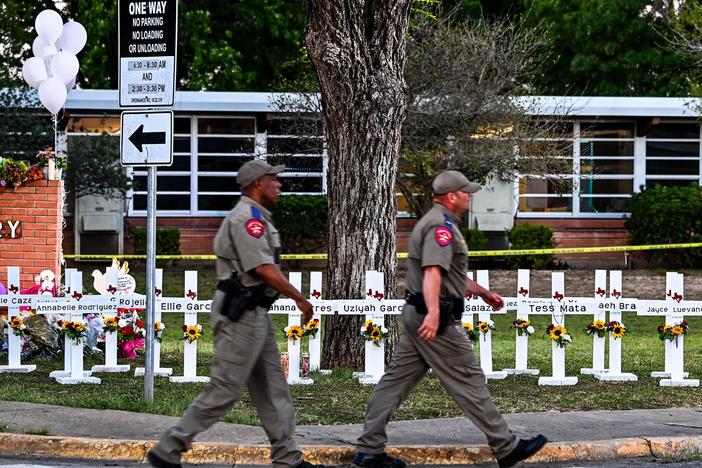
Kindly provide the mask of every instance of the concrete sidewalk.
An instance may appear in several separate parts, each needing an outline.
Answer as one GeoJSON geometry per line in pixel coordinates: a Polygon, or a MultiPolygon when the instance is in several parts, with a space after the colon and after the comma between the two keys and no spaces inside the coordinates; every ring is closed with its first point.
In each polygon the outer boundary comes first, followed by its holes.
{"type": "MultiPolygon", "coordinates": [[[[552,441],[533,461],[601,460],[623,457],[651,456],[675,458],[702,454],[702,408],[615,411],[522,413],[505,415],[512,430],[519,436],[531,436],[541,432],[552,441]]],[[[76,408],[5,401],[0,402],[0,454],[7,455],[30,453],[44,456],[133,461],[144,460],[145,453],[164,430],[174,424],[177,418],[150,414],[76,408]],[[30,435],[47,432],[46,436],[30,435]]],[[[485,443],[484,436],[465,418],[440,419],[390,422],[388,430],[390,440],[388,452],[405,457],[409,463],[460,464],[482,463],[494,461],[485,443]]],[[[184,461],[191,463],[268,463],[268,443],[262,428],[235,424],[219,423],[197,438],[193,450],[184,455],[184,461]]],[[[353,452],[353,444],[363,428],[360,424],[331,426],[298,426],[296,438],[309,460],[330,464],[350,463],[353,452]]]]}

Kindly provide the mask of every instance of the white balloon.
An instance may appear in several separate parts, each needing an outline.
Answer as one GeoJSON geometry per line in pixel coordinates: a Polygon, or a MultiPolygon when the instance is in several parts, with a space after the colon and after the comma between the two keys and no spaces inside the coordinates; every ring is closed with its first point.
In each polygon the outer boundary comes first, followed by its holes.
{"type": "Polygon", "coordinates": [[[36,57],[43,57],[43,52],[45,47],[49,45],[45,42],[43,38],[42,38],[38,36],[34,39],[32,46],[33,55],[36,57]]]}
{"type": "Polygon", "coordinates": [[[67,51],[60,51],[53,58],[50,65],[50,69],[53,77],[59,78],[63,83],[64,85],[69,83],[74,80],[79,69],[79,63],[75,55],[67,51]]]}
{"type": "Polygon", "coordinates": [[[65,85],[67,93],[68,93],[72,90],[75,85],[75,79],[69,83],[65,85]]]}
{"type": "Polygon", "coordinates": [[[46,9],[39,13],[35,21],[35,26],[37,34],[44,39],[47,44],[54,44],[59,37],[62,35],[63,23],[61,16],[54,10],[46,9]]]}
{"type": "Polygon", "coordinates": [[[87,41],[87,33],[84,27],[79,23],[75,21],[69,21],[63,25],[63,31],[60,38],[58,40],[58,45],[61,50],[70,52],[76,55],[83,49],[87,41]]]}
{"type": "Polygon", "coordinates": [[[38,57],[32,57],[23,63],[22,74],[26,82],[32,87],[36,89],[39,87],[40,83],[48,78],[46,68],[43,59],[38,57]]]}
{"type": "Polygon", "coordinates": [[[57,54],[57,49],[54,44],[50,44],[43,47],[40,53],[40,57],[47,59],[50,61],[51,57],[52,57],[57,54]]]}
{"type": "Polygon", "coordinates": [[[56,115],[63,106],[67,97],[67,92],[63,82],[57,78],[53,77],[47,79],[40,84],[38,92],[40,100],[51,114],[56,115]]]}

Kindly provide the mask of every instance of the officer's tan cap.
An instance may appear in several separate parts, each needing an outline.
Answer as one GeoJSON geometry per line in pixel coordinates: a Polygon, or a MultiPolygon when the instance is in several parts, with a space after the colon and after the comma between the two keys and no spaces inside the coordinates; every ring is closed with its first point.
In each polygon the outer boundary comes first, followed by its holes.
{"type": "Polygon", "coordinates": [[[273,166],[261,160],[251,160],[242,165],[239,170],[237,176],[237,181],[243,190],[265,175],[275,175],[281,172],[285,169],[285,165],[279,165],[273,166]]]}
{"type": "Polygon", "coordinates": [[[468,193],[473,193],[478,191],[482,188],[478,183],[469,181],[462,173],[453,170],[441,171],[432,182],[432,189],[434,194],[439,195],[457,191],[462,191],[468,193]]]}

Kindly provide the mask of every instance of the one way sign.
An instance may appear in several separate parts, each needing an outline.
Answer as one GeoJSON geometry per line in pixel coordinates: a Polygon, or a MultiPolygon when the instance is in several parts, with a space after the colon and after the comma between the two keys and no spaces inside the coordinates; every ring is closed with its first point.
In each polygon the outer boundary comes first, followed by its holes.
{"type": "Polygon", "coordinates": [[[151,112],[122,112],[121,117],[121,145],[121,165],[126,166],[170,166],[173,161],[172,143],[173,139],[173,111],[153,111],[151,112]]]}

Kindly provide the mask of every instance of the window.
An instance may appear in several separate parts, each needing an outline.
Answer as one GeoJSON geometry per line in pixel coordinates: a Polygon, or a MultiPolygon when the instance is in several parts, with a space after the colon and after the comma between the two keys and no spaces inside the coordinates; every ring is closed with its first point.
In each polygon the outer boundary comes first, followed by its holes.
{"type": "Polygon", "coordinates": [[[669,122],[651,126],[647,131],[645,149],[645,179],[647,188],[655,185],[674,186],[688,185],[692,183],[698,183],[700,179],[700,132],[699,125],[694,123],[677,123],[669,122]]]}

